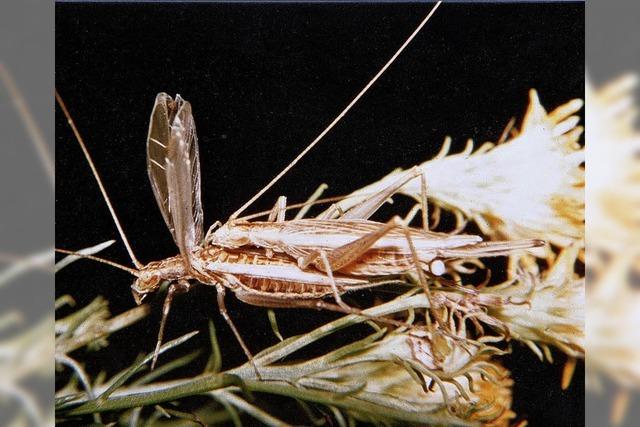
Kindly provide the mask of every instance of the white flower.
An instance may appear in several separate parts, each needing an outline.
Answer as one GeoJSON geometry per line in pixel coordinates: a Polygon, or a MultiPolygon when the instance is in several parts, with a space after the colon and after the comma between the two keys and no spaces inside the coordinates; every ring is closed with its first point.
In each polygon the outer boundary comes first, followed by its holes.
{"type": "MultiPolygon", "coordinates": [[[[516,135],[501,144],[486,143],[473,153],[473,142],[469,141],[464,152],[448,155],[451,141],[448,137],[438,156],[418,166],[425,172],[429,200],[438,205],[460,213],[476,221],[484,234],[501,239],[539,238],[564,247],[584,237],[584,150],[578,142],[583,129],[578,125],[580,118],[574,114],[582,108],[583,102],[577,98],[547,113],[541,105],[536,90],[531,90],[529,105],[519,132],[511,131],[516,135]]],[[[380,181],[358,191],[339,203],[343,210],[360,201],[365,194],[371,194],[393,182],[402,171],[398,169],[380,181]]],[[[420,201],[421,187],[420,179],[413,179],[399,191],[420,201]]]]}
{"type": "Polygon", "coordinates": [[[541,275],[531,272],[523,272],[513,281],[500,285],[486,288],[487,292],[500,295],[503,299],[502,305],[489,306],[488,314],[503,322],[507,326],[512,337],[526,343],[542,360],[545,355],[548,361],[552,361],[549,346],[554,346],[570,356],[583,358],[585,353],[585,317],[584,310],[585,298],[584,277],[578,277],[574,272],[574,265],[580,249],[578,245],[572,245],[562,251],[551,268],[541,275]]]}

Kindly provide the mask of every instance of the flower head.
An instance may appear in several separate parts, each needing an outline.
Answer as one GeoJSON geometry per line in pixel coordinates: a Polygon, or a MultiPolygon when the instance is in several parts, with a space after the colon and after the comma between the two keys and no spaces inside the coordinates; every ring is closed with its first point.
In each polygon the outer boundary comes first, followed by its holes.
{"type": "Polygon", "coordinates": [[[541,275],[530,271],[521,272],[515,280],[501,285],[486,288],[487,292],[500,295],[503,299],[502,305],[490,306],[488,314],[505,323],[511,336],[525,343],[542,359],[544,354],[548,360],[552,361],[549,345],[556,347],[568,355],[574,357],[585,357],[585,327],[584,306],[585,300],[584,277],[578,277],[574,272],[574,267],[579,250],[579,245],[572,245],[562,251],[551,268],[541,275]]]}
{"type": "MultiPolygon", "coordinates": [[[[581,166],[584,160],[584,149],[577,143],[583,129],[577,125],[580,117],[573,115],[582,107],[582,100],[572,100],[548,114],[542,106],[536,91],[531,89],[529,105],[520,130],[517,135],[501,144],[486,143],[472,155],[472,143],[462,153],[446,156],[446,144],[439,156],[420,165],[427,176],[429,197],[435,202],[460,211],[467,217],[474,219],[485,234],[507,239],[532,238],[541,238],[563,247],[584,236],[584,170],[581,166]]],[[[416,195],[415,182],[405,188],[408,195],[416,195]]]]}
{"type": "MultiPolygon", "coordinates": [[[[487,142],[473,153],[473,142],[469,140],[464,152],[448,155],[452,140],[447,138],[439,154],[419,166],[425,174],[429,200],[439,206],[476,221],[484,234],[501,239],[539,238],[564,247],[584,237],[584,150],[578,142],[584,128],[578,125],[580,118],[575,114],[582,108],[583,102],[576,98],[548,113],[542,106],[535,90],[531,90],[529,106],[519,131],[512,130],[512,138],[497,144],[487,142]]],[[[344,210],[361,200],[364,196],[389,185],[404,171],[396,170],[381,180],[354,193],[338,204],[344,210]]],[[[401,188],[400,192],[418,200],[421,196],[421,182],[417,177],[401,188]]]]}
{"type": "MultiPolygon", "coordinates": [[[[358,352],[333,362],[335,367],[313,376],[331,384],[362,384],[353,396],[380,406],[390,412],[401,410],[408,414],[414,414],[417,420],[433,423],[470,425],[481,421],[484,425],[506,425],[515,415],[511,410],[511,379],[508,371],[492,359],[490,355],[501,354],[499,349],[481,343],[469,341],[461,337],[444,335],[440,333],[393,332],[358,352]]],[[[369,415],[356,412],[352,416],[367,420],[369,415]]]]}

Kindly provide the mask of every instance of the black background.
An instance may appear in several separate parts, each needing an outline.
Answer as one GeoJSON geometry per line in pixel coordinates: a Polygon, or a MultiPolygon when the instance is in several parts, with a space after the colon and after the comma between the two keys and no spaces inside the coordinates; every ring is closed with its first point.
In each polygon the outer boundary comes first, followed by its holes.
{"type": "MultiPolygon", "coordinates": [[[[145,263],[177,252],[156,205],[146,175],[145,138],[154,96],[159,92],[179,93],[192,103],[200,142],[205,225],[225,219],[278,172],[331,121],[396,50],[431,8],[425,4],[56,4],[56,84],[84,136],[137,256],[145,263]]],[[[345,194],[377,179],[396,167],[407,167],[432,157],[446,135],[453,135],[455,152],[467,139],[495,141],[510,117],[522,118],[530,88],[538,89],[543,105],[550,109],[583,94],[584,56],[584,4],[444,4],[398,60],[350,113],[298,166],[251,208],[251,212],[270,208],[279,194],[287,195],[290,203],[305,200],[322,181],[330,185],[327,195],[345,194]]],[[[58,108],[56,127],[56,246],[75,250],[117,237],[117,232],[80,151],[58,108]]],[[[556,365],[541,364],[530,351],[514,343],[514,354],[505,361],[514,375],[514,410],[533,425],[584,425],[583,364],[579,365],[570,390],[562,392],[559,386],[563,355],[556,354],[556,365]]],[[[106,295],[115,314],[135,306],[129,290],[132,279],[123,272],[92,263],[78,262],[58,275],[56,294],[71,294],[82,306],[98,295],[106,295]]],[[[174,303],[167,333],[170,339],[195,329],[204,332],[191,345],[205,346],[207,321],[214,318],[220,335],[226,368],[244,362],[244,356],[217,312],[214,290],[202,286],[174,303]]],[[[112,337],[109,348],[85,358],[91,372],[103,369],[113,373],[130,363],[138,353],[152,351],[159,322],[161,299],[156,299],[151,317],[112,337]]],[[[244,305],[229,295],[227,307],[254,352],[275,343],[264,310],[244,305]]],[[[309,330],[334,315],[300,310],[281,310],[278,315],[284,336],[309,330]]],[[[118,243],[102,255],[129,265],[125,249],[118,243]]],[[[278,415],[292,422],[301,421],[287,412],[289,407],[267,402],[278,415]]]]}

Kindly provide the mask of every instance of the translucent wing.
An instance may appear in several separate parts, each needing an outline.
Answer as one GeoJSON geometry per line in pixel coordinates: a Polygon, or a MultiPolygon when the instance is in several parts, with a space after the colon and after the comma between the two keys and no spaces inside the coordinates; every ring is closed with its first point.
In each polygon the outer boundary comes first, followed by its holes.
{"type": "Polygon", "coordinates": [[[147,142],[147,162],[149,178],[155,197],[164,219],[182,255],[187,261],[191,256],[192,249],[201,243],[203,235],[203,215],[201,202],[199,153],[196,132],[190,104],[177,95],[174,100],[164,92],[157,95],[151,118],[147,142]]]}

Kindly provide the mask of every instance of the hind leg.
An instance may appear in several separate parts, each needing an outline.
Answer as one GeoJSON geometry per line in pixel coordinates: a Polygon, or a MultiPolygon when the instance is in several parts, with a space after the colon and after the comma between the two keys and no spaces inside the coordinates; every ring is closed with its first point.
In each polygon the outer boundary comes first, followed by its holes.
{"type": "Polygon", "coordinates": [[[254,369],[258,379],[262,379],[256,365],[255,364],[253,356],[243,339],[233,321],[229,315],[227,311],[226,306],[224,300],[226,292],[225,291],[225,287],[221,284],[216,284],[217,295],[217,299],[219,311],[228,325],[231,329],[237,340],[244,352],[247,358],[251,364],[254,369]]]}

